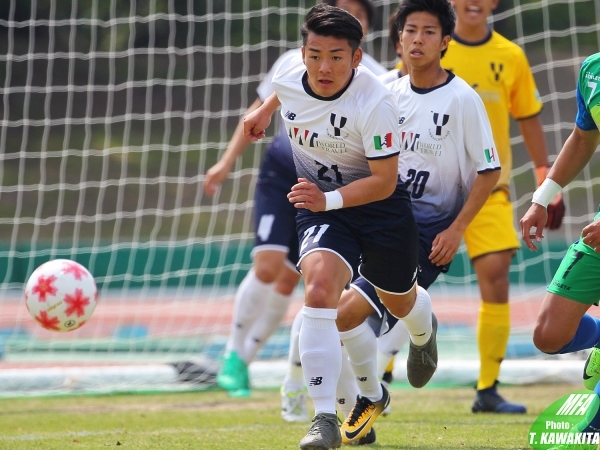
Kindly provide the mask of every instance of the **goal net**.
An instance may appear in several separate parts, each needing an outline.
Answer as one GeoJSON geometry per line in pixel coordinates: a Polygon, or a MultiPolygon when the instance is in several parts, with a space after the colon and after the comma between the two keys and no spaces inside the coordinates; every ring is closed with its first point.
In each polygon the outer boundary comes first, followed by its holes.
{"type": "MultiPolygon", "coordinates": [[[[256,97],[256,88],[280,54],[300,46],[299,29],[305,14],[316,0],[152,0],[148,1],[8,0],[0,3],[0,268],[0,395],[195,389],[212,386],[229,330],[235,290],[251,266],[252,226],[254,183],[266,142],[250,145],[216,195],[207,197],[202,188],[205,173],[223,153],[241,115],[256,97]],[[22,293],[27,278],[40,263],[57,258],[75,259],[92,271],[99,288],[99,303],[91,320],[80,330],[54,334],[38,326],[25,310],[22,293]]],[[[494,28],[526,49],[545,107],[541,115],[550,156],[553,161],[574,125],[575,110],[574,91],[579,64],[600,45],[600,6],[593,0],[503,0],[493,18],[494,28]]],[[[549,233],[538,254],[522,250],[515,256],[511,270],[514,327],[508,357],[542,361],[529,342],[542,293],[566,247],[593,216],[598,203],[597,157],[578,178],[565,191],[567,212],[562,229],[549,233]]],[[[457,383],[471,382],[477,358],[473,335],[479,302],[475,278],[462,246],[451,270],[432,287],[433,306],[440,319],[440,368],[439,379],[457,383]],[[462,370],[452,363],[460,358],[462,370]]],[[[253,385],[276,387],[282,378],[291,321],[303,300],[299,288],[281,325],[250,367],[253,385]]],[[[513,134],[514,167],[511,191],[518,219],[526,211],[534,186],[532,167],[515,126],[513,134]]],[[[387,21],[398,2],[375,0],[376,16],[363,48],[389,69],[397,62],[387,37],[387,21]]],[[[506,374],[505,381],[518,382],[525,378],[506,374]]],[[[542,378],[556,372],[550,365],[542,378]]]]}

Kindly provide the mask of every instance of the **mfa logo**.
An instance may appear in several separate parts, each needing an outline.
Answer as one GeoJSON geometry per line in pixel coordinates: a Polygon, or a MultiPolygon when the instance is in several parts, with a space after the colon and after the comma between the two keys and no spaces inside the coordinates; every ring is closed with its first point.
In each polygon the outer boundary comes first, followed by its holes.
{"type": "Polygon", "coordinates": [[[558,445],[595,445],[600,444],[600,434],[596,432],[580,432],[579,430],[585,427],[586,418],[594,417],[598,411],[600,400],[595,392],[587,390],[582,390],[567,395],[556,401],[540,414],[531,427],[528,437],[528,443],[534,450],[548,450],[554,448],[558,445]]]}
{"type": "Polygon", "coordinates": [[[333,131],[327,128],[327,133],[330,137],[338,139],[345,139],[349,134],[344,132],[342,135],[343,129],[347,121],[347,118],[342,116],[338,118],[336,114],[332,113],[330,115],[330,123],[333,127],[333,131]]]}

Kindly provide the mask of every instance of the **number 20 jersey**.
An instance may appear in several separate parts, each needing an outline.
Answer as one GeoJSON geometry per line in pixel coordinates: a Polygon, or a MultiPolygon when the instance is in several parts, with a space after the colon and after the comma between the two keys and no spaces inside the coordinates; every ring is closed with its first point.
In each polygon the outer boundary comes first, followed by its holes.
{"type": "Polygon", "coordinates": [[[399,173],[406,185],[411,197],[413,213],[420,228],[429,228],[434,234],[448,227],[462,208],[471,190],[477,173],[493,170],[500,170],[500,163],[495,147],[490,124],[482,101],[475,91],[462,79],[450,73],[445,83],[430,89],[421,89],[413,86],[408,75],[387,85],[396,97],[400,114],[398,121],[400,140],[399,173]]]}
{"type": "Polygon", "coordinates": [[[372,72],[361,65],[354,69],[351,82],[333,97],[322,97],[314,93],[308,84],[306,68],[300,56],[279,67],[273,78],[273,85],[282,106],[281,111],[285,129],[292,146],[297,174],[318,185],[323,192],[331,191],[357,180],[371,175],[367,160],[394,157],[399,151],[397,121],[398,113],[394,97],[372,72]]]}

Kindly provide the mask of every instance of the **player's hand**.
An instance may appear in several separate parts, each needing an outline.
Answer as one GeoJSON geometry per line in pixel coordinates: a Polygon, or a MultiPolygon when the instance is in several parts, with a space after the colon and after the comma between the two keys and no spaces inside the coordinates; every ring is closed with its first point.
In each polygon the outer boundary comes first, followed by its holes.
{"type": "Polygon", "coordinates": [[[582,242],[587,245],[593,248],[596,253],[600,253],[600,221],[595,221],[583,228],[582,233],[582,242]]]}
{"type": "Polygon", "coordinates": [[[561,227],[563,218],[565,214],[565,205],[563,199],[562,193],[558,193],[552,200],[548,205],[547,209],[548,219],[546,224],[546,228],[550,230],[555,230],[561,227]]]}
{"type": "Polygon", "coordinates": [[[315,212],[325,211],[326,207],[326,199],[324,194],[317,186],[317,185],[304,178],[298,178],[298,183],[292,186],[291,191],[287,196],[289,201],[298,209],[303,208],[315,212]]]}
{"type": "Polygon", "coordinates": [[[520,225],[522,238],[530,250],[537,251],[539,247],[533,242],[541,242],[544,237],[543,232],[544,225],[547,223],[548,215],[546,208],[536,203],[532,203],[532,204],[527,212],[520,221],[520,225]],[[535,228],[535,233],[532,232],[532,228],[535,228]]]}
{"type": "Polygon", "coordinates": [[[230,169],[229,165],[222,161],[219,161],[207,171],[204,182],[203,187],[205,193],[211,196],[215,194],[218,188],[226,178],[228,176],[230,169]]]}
{"type": "Polygon", "coordinates": [[[244,136],[251,141],[257,141],[265,137],[265,131],[271,122],[271,115],[262,107],[260,107],[246,115],[243,120],[244,128],[244,136]]]}
{"type": "Polygon", "coordinates": [[[463,234],[450,227],[437,235],[432,244],[432,250],[429,256],[430,261],[437,266],[445,265],[450,263],[457,252],[463,236],[463,234]]]}

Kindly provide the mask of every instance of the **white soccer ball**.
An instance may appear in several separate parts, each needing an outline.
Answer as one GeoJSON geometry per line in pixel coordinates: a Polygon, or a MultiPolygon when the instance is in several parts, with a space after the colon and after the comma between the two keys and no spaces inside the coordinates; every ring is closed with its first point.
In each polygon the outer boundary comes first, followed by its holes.
{"type": "Polygon", "coordinates": [[[85,267],[74,261],[63,259],[55,259],[40,265],[31,275],[25,287],[25,300],[27,308],[30,314],[39,325],[48,330],[60,332],[74,331],[84,325],[90,318],[96,306],[98,293],[94,278],[85,267]]]}

